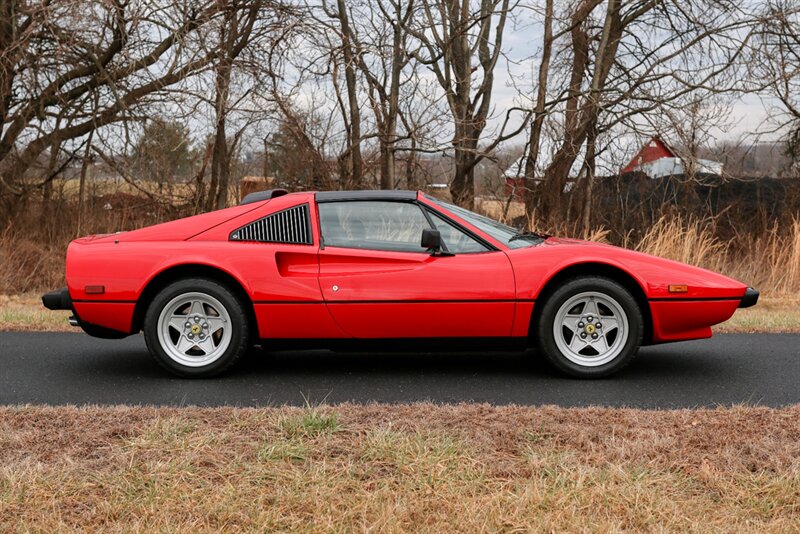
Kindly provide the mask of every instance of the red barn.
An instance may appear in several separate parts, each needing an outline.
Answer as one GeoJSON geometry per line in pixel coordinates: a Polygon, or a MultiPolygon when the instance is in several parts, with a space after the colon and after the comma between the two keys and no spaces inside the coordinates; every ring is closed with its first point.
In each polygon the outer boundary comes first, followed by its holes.
{"type": "MultiPolygon", "coordinates": [[[[645,174],[652,179],[675,175],[682,175],[687,172],[684,166],[684,160],[676,154],[667,144],[657,137],[653,137],[646,143],[622,170],[622,174],[639,171],[645,174]]],[[[716,161],[698,158],[693,161],[694,167],[694,172],[701,174],[721,175],[723,168],[723,164],[716,161]]]]}
{"type": "Polygon", "coordinates": [[[663,158],[676,158],[675,154],[659,137],[654,137],[649,140],[621,171],[623,173],[634,172],[644,164],[650,163],[663,158]]]}

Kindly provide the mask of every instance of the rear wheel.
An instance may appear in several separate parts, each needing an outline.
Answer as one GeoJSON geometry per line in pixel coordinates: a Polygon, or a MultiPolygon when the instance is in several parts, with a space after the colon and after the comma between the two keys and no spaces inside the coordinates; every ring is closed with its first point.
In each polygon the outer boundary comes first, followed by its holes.
{"type": "Polygon", "coordinates": [[[579,277],[569,281],[554,291],[544,303],[536,329],[538,346],[552,364],[560,370],[573,376],[588,378],[604,377],[616,372],[626,366],[634,357],[641,343],[643,328],[642,312],[630,292],[617,282],[603,277],[579,277]]]}
{"type": "Polygon", "coordinates": [[[213,280],[197,278],[177,281],[167,286],[157,294],[148,308],[144,323],[144,336],[149,350],[159,364],[174,374],[185,377],[204,377],[216,375],[228,369],[245,353],[249,346],[249,326],[247,316],[241,302],[228,288],[213,280]]]}

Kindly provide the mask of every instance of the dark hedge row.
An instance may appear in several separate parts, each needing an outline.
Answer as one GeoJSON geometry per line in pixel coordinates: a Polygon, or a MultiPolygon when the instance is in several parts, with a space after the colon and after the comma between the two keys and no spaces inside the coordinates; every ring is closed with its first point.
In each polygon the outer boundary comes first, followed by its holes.
{"type": "Polygon", "coordinates": [[[724,239],[742,235],[758,235],[776,225],[786,225],[794,218],[800,217],[800,179],[773,178],[729,179],[711,175],[688,181],[684,176],[675,176],[659,179],[651,179],[640,173],[631,173],[625,175],[599,179],[592,190],[592,226],[602,225],[622,234],[629,231],[638,232],[646,228],[665,213],[684,217],[692,216],[714,220],[717,236],[724,239]]]}

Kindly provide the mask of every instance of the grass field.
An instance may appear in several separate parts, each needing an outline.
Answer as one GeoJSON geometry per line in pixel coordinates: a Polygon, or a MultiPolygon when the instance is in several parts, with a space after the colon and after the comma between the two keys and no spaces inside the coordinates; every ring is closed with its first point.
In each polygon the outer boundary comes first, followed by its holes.
{"type": "Polygon", "coordinates": [[[800,532],[800,407],[777,409],[737,407],[711,410],[652,412],[635,410],[492,407],[485,405],[438,406],[424,404],[403,406],[339,406],[335,408],[208,409],[0,407],[0,531],[225,532],[253,531],[342,532],[785,532],[800,532]]]}
{"type": "MultiPolygon", "coordinates": [[[[714,328],[715,332],[728,333],[770,332],[776,333],[800,332],[800,296],[787,296],[769,297],[760,297],[758,305],[752,308],[737,310],[732,319],[714,328]]],[[[28,293],[23,295],[0,295],[0,331],[78,331],[66,323],[70,312],[56,312],[43,309],[39,294],[28,293]]]]}

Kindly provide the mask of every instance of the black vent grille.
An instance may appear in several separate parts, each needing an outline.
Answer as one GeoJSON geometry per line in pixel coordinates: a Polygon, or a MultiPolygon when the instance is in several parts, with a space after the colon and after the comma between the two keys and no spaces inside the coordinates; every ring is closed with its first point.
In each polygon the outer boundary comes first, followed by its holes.
{"type": "Polygon", "coordinates": [[[230,240],[279,243],[302,244],[312,244],[308,205],[304,204],[275,213],[253,222],[234,231],[230,236],[230,240]]]}

